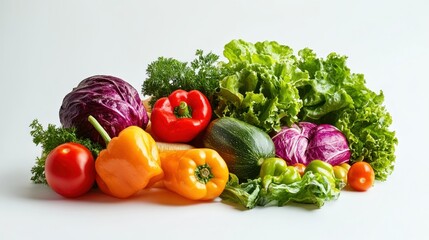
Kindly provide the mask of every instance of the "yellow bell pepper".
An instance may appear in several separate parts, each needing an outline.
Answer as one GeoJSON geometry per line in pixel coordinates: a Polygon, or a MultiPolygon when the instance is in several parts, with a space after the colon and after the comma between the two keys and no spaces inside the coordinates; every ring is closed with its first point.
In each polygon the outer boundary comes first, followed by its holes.
{"type": "Polygon", "coordinates": [[[162,179],[163,175],[158,148],[153,138],[149,134],[139,127],[135,126],[128,127],[121,131],[118,136],[111,139],[94,118],[90,116],[89,120],[100,133],[106,142],[107,148],[101,151],[98,156],[95,163],[96,173],[96,181],[101,191],[109,195],[119,198],[126,198],[135,194],[141,190],[162,179]]]}
{"type": "Polygon", "coordinates": [[[171,151],[163,151],[160,153],[161,165],[164,172],[164,177],[163,182],[165,187],[170,190],[177,193],[182,196],[192,200],[212,200],[219,196],[223,191],[228,180],[229,174],[228,168],[222,157],[214,150],[206,148],[193,148],[195,149],[171,151]]]}

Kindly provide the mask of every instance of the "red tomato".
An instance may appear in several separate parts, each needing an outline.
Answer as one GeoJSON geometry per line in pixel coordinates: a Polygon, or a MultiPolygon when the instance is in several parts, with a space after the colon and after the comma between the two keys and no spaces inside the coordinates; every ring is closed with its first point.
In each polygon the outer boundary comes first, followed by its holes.
{"type": "Polygon", "coordinates": [[[45,164],[45,174],[48,184],[54,191],[63,196],[71,198],[80,196],[89,191],[95,182],[95,161],[90,151],[83,145],[76,143],[64,143],[66,144],[59,145],[48,154],[45,164]]]}
{"type": "Polygon", "coordinates": [[[375,176],[373,168],[371,167],[369,163],[365,162],[355,162],[350,168],[347,175],[348,183],[352,188],[358,191],[365,191],[372,187],[375,179],[375,176]]]}

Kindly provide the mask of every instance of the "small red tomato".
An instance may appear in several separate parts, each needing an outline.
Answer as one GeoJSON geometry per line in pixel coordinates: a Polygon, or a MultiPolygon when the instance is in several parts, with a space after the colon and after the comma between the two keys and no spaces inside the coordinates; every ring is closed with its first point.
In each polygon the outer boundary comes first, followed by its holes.
{"type": "Polygon", "coordinates": [[[80,196],[89,191],[95,182],[95,161],[90,151],[83,145],[76,143],[66,143],[58,146],[48,154],[45,164],[45,174],[48,185],[56,192],[62,196],[71,198],[80,196]]]}
{"type": "Polygon", "coordinates": [[[370,164],[366,162],[357,162],[352,165],[351,166],[348,172],[347,178],[348,180],[348,184],[354,189],[358,191],[365,191],[369,189],[369,188],[373,186],[375,180],[375,176],[374,171],[370,164]]]}
{"type": "Polygon", "coordinates": [[[296,163],[292,165],[298,170],[298,171],[301,176],[303,176],[305,171],[306,167],[304,164],[300,163],[296,163]]]}

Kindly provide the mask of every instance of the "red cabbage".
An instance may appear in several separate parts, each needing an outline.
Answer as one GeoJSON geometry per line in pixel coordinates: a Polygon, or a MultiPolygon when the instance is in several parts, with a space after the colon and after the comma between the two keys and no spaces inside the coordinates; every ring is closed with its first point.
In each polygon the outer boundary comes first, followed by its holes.
{"type": "Polygon", "coordinates": [[[286,160],[289,165],[300,163],[306,165],[313,160],[319,159],[329,163],[332,165],[337,165],[349,161],[350,157],[350,151],[347,140],[342,132],[332,125],[326,124],[317,125],[309,122],[301,122],[297,125],[295,124],[291,127],[285,127],[277,134],[273,137],[273,141],[276,147],[276,155],[286,160]]]}
{"type": "Polygon", "coordinates": [[[311,140],[307,148],[307,158],[312,160],[316,159],[320,159],[329,163],[332,165],[338,165],[345,162],[349,161],[350,157],[350,151],[347,140],[343,133],[338,129],[332,125],[328,124],[322,124],[317,127],[311,140]]]}
{"type": "Polygon", "coordinates": [[[282,128],[282,130],[272,138],[275,145],[276,155],[286,160],[287,164],[302,163],[306,165],[310,162],[307,161],[307,157],[306,153],[309,142],[309,140],[313,134],[314,130],[318,125],[312,123],[306,122],[301,122],[297,124],[299,125],[294,124],[291,128],[286,127],[282,128]]]}
{"type": "Polygon", "coordinates": [[[73,90],[64,97],[59,113],[60,121],[64,128],[75,127],[78,135],[88,138],[103,145],[106,145],[100,135],[88,121],[88,116],[92,114],[98,121],[111,137],[115,137],[124,129],[129,126],[133,125],[145,128],[149,120],[148,116],[137,90],[125,81],[117,77],[102,75],[97,75],[85,79],[78,84],[73,90]]]}

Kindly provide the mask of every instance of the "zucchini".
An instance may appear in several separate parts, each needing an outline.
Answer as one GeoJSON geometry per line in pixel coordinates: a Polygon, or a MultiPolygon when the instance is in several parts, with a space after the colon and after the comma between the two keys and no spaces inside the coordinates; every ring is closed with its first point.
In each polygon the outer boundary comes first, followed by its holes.
{"type": "Polygon", "coordinates": [[[204,147],[210,148],[216,150],[222,157],[228,166],[230,172],[233,173],[241,180],[253,179],[259,176],[260,167],[263,161],[267,158],[275,157],[275,146],[270,136],[262,130],[245,122],[229,117],[223,117],[214,120],[209,124],[203,137],[203,141],[204,147]]]}

